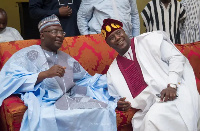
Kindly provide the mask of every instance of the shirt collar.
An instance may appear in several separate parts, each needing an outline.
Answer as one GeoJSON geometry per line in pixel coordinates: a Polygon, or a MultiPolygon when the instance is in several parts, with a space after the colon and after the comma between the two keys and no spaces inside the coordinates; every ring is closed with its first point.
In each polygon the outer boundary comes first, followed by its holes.
{"type": "Polygon", "coordinates": [[[123,57],[127,58],[127,55],[128,57],[131,52],[132,52],[131,45],[128,50],[123,56],[123,57]]]}

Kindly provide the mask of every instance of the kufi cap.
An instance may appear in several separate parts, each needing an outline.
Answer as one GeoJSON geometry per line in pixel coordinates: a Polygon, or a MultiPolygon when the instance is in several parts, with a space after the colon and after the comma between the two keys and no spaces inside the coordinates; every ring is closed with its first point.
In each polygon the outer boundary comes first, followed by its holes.
{"type": "Polygon", "coordinates": [[[44,29],[50,26],[55,25],[60,25],[61,26],[60,22],[58,18],[55,14],[52,15],[47,17],[41,20],[38,25],[39,32],[40,32],[44,29]]]}
{"type": "Polygon", "coordinates": [[[104,19],[103,21],[102,30],[101,28],[101,33],[102,35],[105,39],[106,40],[109,35],[114,31],[120,29],[122,29],[123,25],[121,21],[120,23],[120,21],[108,18],[109,19],[104,19]]]}

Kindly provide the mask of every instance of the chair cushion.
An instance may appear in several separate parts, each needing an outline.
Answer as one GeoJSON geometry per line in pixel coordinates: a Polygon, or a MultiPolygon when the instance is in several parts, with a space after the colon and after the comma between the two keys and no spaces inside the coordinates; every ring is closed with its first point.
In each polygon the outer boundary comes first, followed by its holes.
{"type": "Polygon", "coordinates": [[[190,63],[193,68],[196,79],[198,91],[200,94],[200,41],[198,42],[192,43],[181,45],[182,44],[178,44],[174,45],[180,50],[178,51],[182,52],[185,57],[187,57],[190,63]]]}

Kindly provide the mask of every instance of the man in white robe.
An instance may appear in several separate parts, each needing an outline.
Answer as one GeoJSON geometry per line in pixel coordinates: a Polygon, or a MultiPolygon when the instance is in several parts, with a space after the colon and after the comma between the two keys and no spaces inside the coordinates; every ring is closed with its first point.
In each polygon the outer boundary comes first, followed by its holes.
{"type": "Polygon", "coordinates": [[[6,42],[19,40],[23,40],[23,39],[19,32],[15,29],[11,27],[7,27],[7,15],[5,11],[5,9],[4,11],[1,7],[0,10],[0,42],[6,42]]]}
{"type": "Polygon", "coordinates": [[[119,99],[117,109],[125,111],[131,107],[139,109],[132,119],[133,131],[146,130],[163,130],[167,131],[172,130],[172,131],[181,130],[197,130],[197,124],[199,116],[199,95],[197,90],[195,78],[192,67],[186,57],[184,57],[169,39],[166,33],[159,31],[146,33],[134,38],[130,41],[122,28],[123,24],[117,20],[109,19],[105,19],[102,28],[102,33],[108,45],[116,50],[119,54],[110,67],[107,73],[108,88],[109,94],[117,99],[119,99]]]}
{"type": "Polygon", "coordinates": [[[113,99],[108,95],[106,79],[106,76],[97,74],[93,76],[91,76],[81,67],[79,63],[67,54],[58,50],[61,46],[63,42],[65,33],[62,28],[57,16],[53,15],[41,20],[38,26],[41,38],[41,45],[35,45],[22,49],[14,54],[5,64],[0,73],[0,82],[1,86],[0,91],[0,107],[3,100],[12,94],[21,94],[21,97],[28,108],[24,114],[20,130],[31,131],[68,131],[93,130],[91,131],[100,130],[105,130],[109,131],[113,130],[117,130],[116,123],[116,116],[115,111],[116,103],[112,101],[113,99]]]}

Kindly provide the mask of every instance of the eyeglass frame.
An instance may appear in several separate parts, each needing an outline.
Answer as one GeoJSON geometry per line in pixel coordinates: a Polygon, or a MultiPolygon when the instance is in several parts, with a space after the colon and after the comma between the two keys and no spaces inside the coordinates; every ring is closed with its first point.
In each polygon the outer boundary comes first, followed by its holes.
{"type": "Polygon", "coordinates": [[[58,33],[59,33],[64,36],[65,36],[66,32],[65,32],[62,30],[58,30],[52,29],[54,30],[44,31],[42,32],[47,32],[52,34],[53,35],[58,35],[58,33]],[[57,32],[52,32],[55,31],[57,32]],[[64,33],[61,33],[62,32],[64,33]]]}

